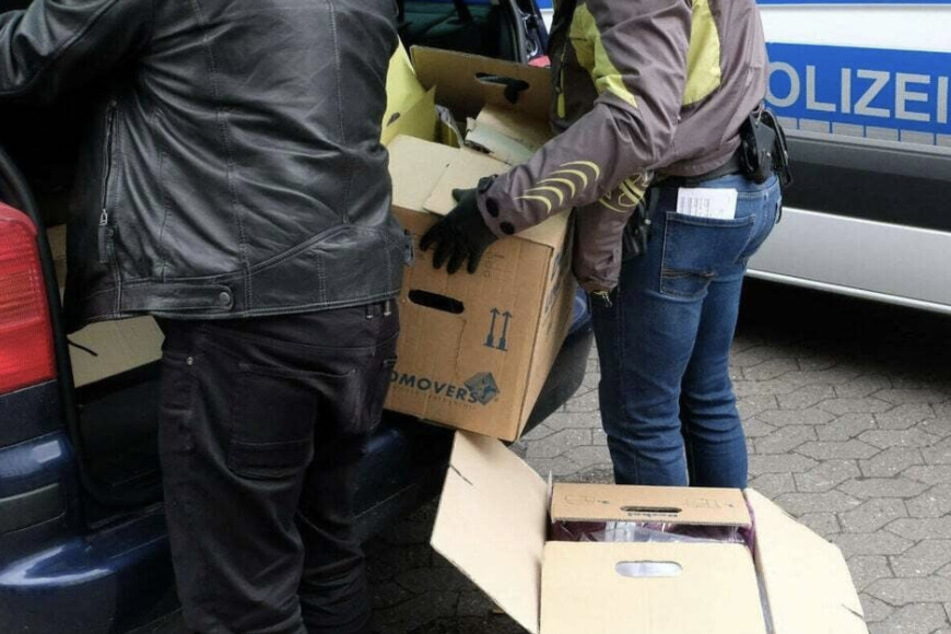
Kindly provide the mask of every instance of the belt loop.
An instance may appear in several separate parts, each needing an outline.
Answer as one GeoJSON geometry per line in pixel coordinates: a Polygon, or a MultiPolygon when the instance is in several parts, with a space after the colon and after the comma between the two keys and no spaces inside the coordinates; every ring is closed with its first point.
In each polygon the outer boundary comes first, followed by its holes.
{"type": "Polygon", "coordinates": [[[370,320],[374,318],[373,311],[374,305],[372,304],[369,304],[365,305],[365,319],[370,320]]]}
{"type": "Polygon", "coordinates": [[[384,317],[388,317],[392,315],[392,311],[391,300],[387,299],[384,303],[384,310],[383,315],[384,317]]]}

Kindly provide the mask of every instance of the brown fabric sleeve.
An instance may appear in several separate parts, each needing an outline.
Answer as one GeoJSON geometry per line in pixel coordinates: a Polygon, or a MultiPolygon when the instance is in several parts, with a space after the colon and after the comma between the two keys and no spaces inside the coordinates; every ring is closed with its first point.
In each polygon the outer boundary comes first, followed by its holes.
{"type": "Polygon", "coordinates": [[[685,0],[588,0],[587,7],[593,16],[608,63],[596,69],[602,76],[616,73],[617,77],[598,77],[604,85],[616,87],[602,92],[591,110],[566,131],[545,145],[526,163],[499,177],[478,199],[487,226],[498,235],[510,235],[539,223],[557,211],[591,204],[617,188],[625,179],[663,164],[676,128],[686,82],[687,53],[691,26],[691,8],[685,0]]]}

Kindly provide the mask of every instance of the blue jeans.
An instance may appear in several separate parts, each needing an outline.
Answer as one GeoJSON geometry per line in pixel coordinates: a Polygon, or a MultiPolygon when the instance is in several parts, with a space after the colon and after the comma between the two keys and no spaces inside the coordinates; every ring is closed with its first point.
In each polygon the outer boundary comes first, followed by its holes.
{"type": "Polygon", "coordinates": [[[703,188],[730,188],[739,191],[735,218],[730,220],[700,218],[676,213],[677,187],[663,187],[652,213],[654,230],[645,255],[624,261],[618,287],[608,303],[593,299],[593,318],[601,369],[600,407],[618,484],[724,487],[746,487],[748,475],[747,449],[729,374],[729,356],[738,314],[742,282],[749,256],[755,253],[775,225],[782,200],[776,176],[760,186],[736,174],[704,182],[703,188]]]}

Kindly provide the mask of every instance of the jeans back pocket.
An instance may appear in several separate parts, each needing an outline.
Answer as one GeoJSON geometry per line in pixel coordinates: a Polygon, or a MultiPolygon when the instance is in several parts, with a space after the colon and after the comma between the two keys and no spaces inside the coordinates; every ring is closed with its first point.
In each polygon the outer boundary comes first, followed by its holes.
{"type": "Polygon", "coordinates": [[[323,382],[336,380],[345,381],[348,377],[342,377],[242,364],[234,404],[233,424],[228,450],[228,466],[236,475],[256,479],[279,479],[295,475],[307,467],[313,457],[315,428],[321,407],[323,382]]]}
{"type": "Polygon", "coordinates": [[[660,279],[660,293],[688,298],[700,297],[721,268],[735,263],[749,242],[755,219],[753,215],[728,220],[696,217],[669,211],[666,215],[666,221],[660,279]]]}

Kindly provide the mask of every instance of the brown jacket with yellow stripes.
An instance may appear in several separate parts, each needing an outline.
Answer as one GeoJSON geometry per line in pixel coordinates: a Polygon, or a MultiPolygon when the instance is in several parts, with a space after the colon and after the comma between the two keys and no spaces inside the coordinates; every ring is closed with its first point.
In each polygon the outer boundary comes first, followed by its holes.
{"type": "Polygon", "coordinates": [[[557,5],[550,52],[553,64],[552,122],[561,133],[526,162],[500,177],[478,199],[487,226],[499,236],[510,235],[541,222],[556,211],[572,208],[594,216],[579,224],[575,268],[588,290],[610,290],[616,283],[619,258],[606,257],[612,248],[620,249],[620,230],[644,191],[649,174],[696,176],[725,165],[739,144],[739,128],[746,117],[764,100],[767,80],[767,57],[759,11],[752,0],[564,0],[557,5]]]}

